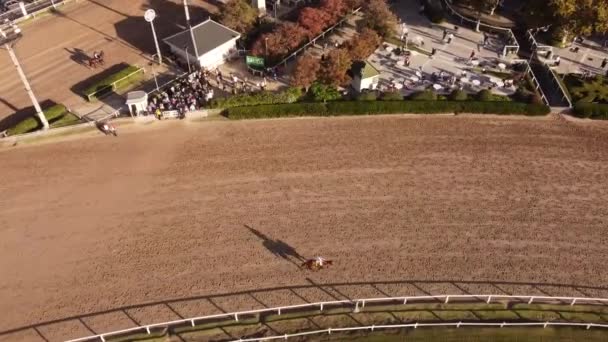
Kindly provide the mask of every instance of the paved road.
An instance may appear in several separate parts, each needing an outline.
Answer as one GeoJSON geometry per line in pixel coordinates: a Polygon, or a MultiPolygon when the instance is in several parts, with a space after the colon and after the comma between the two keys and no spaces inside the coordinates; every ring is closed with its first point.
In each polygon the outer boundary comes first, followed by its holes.
{"type": "MultiPolygon", "coordinates": [[[[23,67],[40,102],[46,104],[54,102],[76,107],[82,105],[83,101],[72,89],[80,82],[101,73],[101,69],[93,70],[82,64],[93,51],[103,49],[107,57],[106,69],[122,62],[147,66],[148,62],[146,55],[153,54],[155,50],[149,26],[141,17],[145,9],[152,7],[156,9],[159,14],[156,25],[159,38],[178,31],[183,24],[183,9],[179,0],[80,0],[73,4],[68,5],[61,11],[22,26],[24,37],[17,43],[16,50],[23,67]]],[[[32,107],[7,53],[3,52],[0,56],[0,127],[5,118],[18,111],[20,116],[28,114],[23,108],[32,107]]],[[[191,1],[191,14],[195,22],[204,18],[217,8],[201,0],[191,1]]]]}

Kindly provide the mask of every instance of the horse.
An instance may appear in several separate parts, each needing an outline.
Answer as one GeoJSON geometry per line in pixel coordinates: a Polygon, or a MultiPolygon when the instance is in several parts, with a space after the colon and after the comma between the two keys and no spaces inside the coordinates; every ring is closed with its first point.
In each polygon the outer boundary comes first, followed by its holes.
{"type": "Polygon", "coordinates": [[[110,135],[117,136],[117,132],[115,127],[111,124],[108,122],[97,122],[96,125],[99,130],[106,135],[110,135]]]}
{"type": "Polygon", "coordinates": [[[324,260],[323,265],[319,265],[317,259],[309,259],[300,265],[301,268],[305,267],[313,271],[317,271],[324,268],[334,264],[332,260],[324,260]]]}
{"type": "Polygon", "coordinates": [[[105,65],[105,61],[104,57],[105,55],[103,50],[102,49],[99,53],[95,52],[93,53],[93,57],[89,59],[89,67],[94,68],[101,65],[101,66],[105,65]]]}

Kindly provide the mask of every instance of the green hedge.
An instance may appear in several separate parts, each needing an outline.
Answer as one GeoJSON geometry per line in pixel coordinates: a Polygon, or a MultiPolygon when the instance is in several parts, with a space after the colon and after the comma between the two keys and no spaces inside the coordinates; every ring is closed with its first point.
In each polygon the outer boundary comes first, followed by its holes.
{"type": "Polygon", "coordinates": [[[242,106],[251,106],[269,104],[274,104],[293,103],[299,100],[302,95],[302,90],[298,88],[290,88],[280,92],[263,91],[252,95],[244,94],[216,99],[211,102],[211,108],[228,108],[242,106]]]}
{"type": "Polygon", "coordinates": [[[133,83],[136,78],[141,77],[140,73],[143,74],[143,69],[136,66],[129,65],[123,69],[107,77],[84,89],[83,94],[89,101],[106,94],[133,83]]]}
{"type": "MultiPolygon", "coordinates": [[[[50,128],[56,128],[80,123],[81,121],[78,117],[68,111],[65,106],[58,104],[45,109],[43,113],[49,123],[50,128]]],[[[42,124],[38,120],[37,116],[32,116],[23,120],[7,130],[8,136],[32,132],[42,128],[42,124]]]]}
{"type": "Polygon", "coordinates": [[[574,104],[574,112],[575,116],[582,118],[588,118],[595,119],[608,120],[608,104],[601,104],[585,102],[580,101],[574,104]]]}
{"type": "Polygon", "coordinates": [[[302,103],[271,105],[236,107],[225,110],[223,114],[232,119],[274,118],[296,116],[328,116],[351,115],[394,114],[405,113],[426,114],[449,113],[511,114],[517,114],[533,116],[546,115],[550,110],[548,106],[511,102],[442,101],[340,101],[324,103],[302,103]]]}

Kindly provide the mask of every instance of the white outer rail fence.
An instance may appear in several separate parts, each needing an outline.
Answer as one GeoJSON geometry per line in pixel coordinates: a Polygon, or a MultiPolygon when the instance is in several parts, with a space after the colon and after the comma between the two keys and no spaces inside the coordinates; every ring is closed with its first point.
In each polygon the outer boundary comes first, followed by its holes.
{"type": "MultiPolygon", "coordinates": [[[[488,303],[504,301],[528,304],[557,304],[574,306],[575,305],[608,305],[608,298],[566,297],[482,294],[481,295],[442,295],[374,298],[320,302],[278,307],[202,316],[146,325],[69,340],[65,342],[101,341],[105,342],[106,338],[122,336],[129,334],[140,333],[151,334],[153,329],[161,329],[179,326],[188,325],[195,327],[197,323],[204,323],[208,321],[221,323],[222,319],[227,321],[238,322],[240,318],[264,313],[271,314],[294,313],[305,309],[322,311],[328,309],[352,309],[355,313],[359,312],[367,306],[382,305],[402,305],[426,303],[442,303],[447,304],[456,302],[463,303],[488,303]]],[[[435,326],[463,326],[467,325],[488,326],[555,326],[559,325],[580,326],[588,328],[595,327],[608,328],[608,325],[588,323],[549,322],[499,323],[472,323],[459,322],[455,323],[420,323],[385,326],[381,325],[375,326],[340,328],[333,328],[296,334],[279,336],[237,340],[238,341],[260,341],[280,338],[284,338],[314,334],[353,330],[412,327],[435,326]]]]}
{"type": "Polygon", "coordinates": [[[580,323],[547,322],[515,323],[507,323],[509,322],[495,323],[453,322],[451,323],[420,323],[406,324],[384,325],[377,325],[357,327],[339,328],[330,328],[322,330],[308,331],[300,333],[288,334],[255,338],[249,338],[234,340],[231,342],[251,342],[275,340],[279,339],[286,340],[292,337],[298,337],[310,335],[329,334],[336,332],[357,331],[363,330],[373,332],[374,330],[389,329],[417,328],[422,327],[455,327],[460,328],[461,326],[490,327],[496,327],[533,326],[546,328],[548,326],[579,326],[588,329],[592,327],[608,328],[608,324],[580,323]]]}
{"type": "Polygon", "coordinates": [[[40,14],[49,10],[71,2],[77,1],[79,0],[37,0],[33,1],[22,1],[24,6],[18,5],[12,7],[7,11],[0,13],[0,22],[4,22],[7,19],[11,21],[18,22],[40,15],[40,14]]]}

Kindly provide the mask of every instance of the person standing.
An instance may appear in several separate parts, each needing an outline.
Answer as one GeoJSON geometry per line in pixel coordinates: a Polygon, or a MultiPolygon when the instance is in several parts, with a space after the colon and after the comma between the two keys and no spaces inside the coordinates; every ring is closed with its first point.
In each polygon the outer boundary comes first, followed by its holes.
{"type": "Polygon", "coordinates": [[[445,41],[448,34],[447,29],[443,29],[443,32],[442,41],[445,41]]]}
{"type": "Polygon", "coordinates": [[[601,67],[603,70],[608,64],[608,58],[605,58],[602,60],[601,67]]]}
{"type": "Polygon", "coordinates": [[[447,37],[447,44],[449,45],[451,43],[454,38],[454,34],[450,33],[449,33],[447,37]]]}

